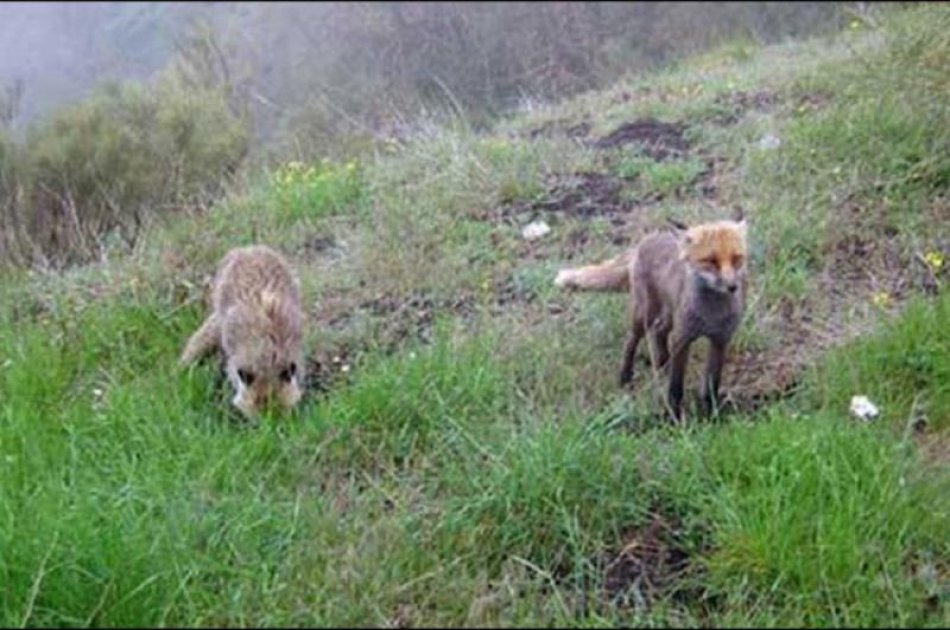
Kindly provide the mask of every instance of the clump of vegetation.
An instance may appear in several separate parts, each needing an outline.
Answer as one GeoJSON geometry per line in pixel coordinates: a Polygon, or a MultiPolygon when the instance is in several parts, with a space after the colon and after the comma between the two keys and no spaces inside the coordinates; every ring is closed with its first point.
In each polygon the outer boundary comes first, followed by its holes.
{"type": "Polygon", "coordinates": [[[20,257],[57,267],[100,257],[113,239],[132,247],[152,219],[209,203],[220,195],[229,176],[234,174],[248,151],[246,124],[232,113],[220,91],[186,89],[169,73],[154,85],[114,84],[102,87],[87,100],[64,109],[32,127],[9,161],[16,161],[14,174],[3,178],[12,181],[18,194],[13,196],[7,183],[2,219],[5,227],[20,236],[20,257]]]}
{"type": "Polygon", "coordinates": [[[286,221],[294,221],[304,219],[315,219],[334,214],[347,212],[358,213],[360,209],[360,204],[365,198],[365,190],[358,160],[352,159],[343,164],[324,158],[319,163],[306,165],[298,161],[291,161],[274,172],[273,184],[275,188],[275,196],[279,204],[278,214],[286,221]]]}
{"type": "Polygon", "coordinates": [[[637,189],[630,194],[640,197],[665,197],[679,194],[695,182],[696,178],[704,171],[705,167],[702,162],[694,158],[660,161],[656,161],[647,156],[637,155],[622,159],[615,168],[618,176],[637,181],[637,189]]]}

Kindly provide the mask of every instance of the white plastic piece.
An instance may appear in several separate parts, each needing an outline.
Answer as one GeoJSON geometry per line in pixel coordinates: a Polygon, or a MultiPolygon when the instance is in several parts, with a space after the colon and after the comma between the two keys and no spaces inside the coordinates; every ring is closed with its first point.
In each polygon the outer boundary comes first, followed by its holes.
{"type": "Polygon", "coordinates": [[[870,421],[879,415],[879,408],[871,402],[866,396],[857,395],[852,397],[850,408],[851,413],[860,419],[866,421],[870,421]]]}

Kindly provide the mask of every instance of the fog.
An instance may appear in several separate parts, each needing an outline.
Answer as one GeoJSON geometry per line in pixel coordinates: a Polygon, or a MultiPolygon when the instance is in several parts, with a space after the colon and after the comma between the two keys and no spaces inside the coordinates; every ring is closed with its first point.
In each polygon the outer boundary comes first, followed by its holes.
{"type": "Polygon", "coordinates": [[[599,86],[617,77],[735,36],[765,42],[834,28],[836,8],[822,3],[646,3],[239,3],[13,2],[0,4],[0,90],[17,105],[10,125],[15,131],[63,103],[75,101],[106,80],[146,79],[169,63],[184,39],[203,23],[212,33],[220,72],[253,104],[259,136],[289,125],[327,126],[327,117],[354,125],[378,125],[382,119],[414,115],[432,104],[462,108],[469,114],[497,114],[526,97],[548,99],[599,86]],[[301,124],[301,112],[321,112],[301,124]]]}
{"type": "Polygon", "coordinates": [[[172,49],[172,37],[200,7],[185,4],[101,2],[97,3],[54,2],[50,3],[11,2],[0,4],[0,87],[8,90],[19,84],[22,91],[14,126],[18,127],[63,103],[80,99],[94,84],[111,79],[144,79],[166,62],[172,49]]]}

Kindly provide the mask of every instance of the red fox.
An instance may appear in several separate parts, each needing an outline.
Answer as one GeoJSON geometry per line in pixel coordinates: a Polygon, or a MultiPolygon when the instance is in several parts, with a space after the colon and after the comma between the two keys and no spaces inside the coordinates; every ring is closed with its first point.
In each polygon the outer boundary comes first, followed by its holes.
{"type": "Polygon", "coordinates": [[[633,359],[640,342],[649,329],[659,367],[670,369],[667,399],[675,420],[682,419],[683,384],[690,344],[703,335],[711,342],[706,366],[703,398],[709,412],[718,404],[720,380],[727,347],[742,317],[746,293],[747,224],[743,218],[738,221],[720,221],[687,227],[679,226],[675,235],[669,232],[654,233],[646,237],[635,247],[601,264],[560,270],[555,280],[557,286],[568,289],[630,292],[632,331],[625,345],[620,373],[620,386],[627,387],[633,378],[633,359]]]}
{"type": "Polygon", "coordinates": [[[302,362],[301,339],[302,317],[299,281],[286,260],[274,250],[265,246],[258,245],[232,249],[221,261],[213,282],[213,311],[188,341],[179,361],[185,365],[218,348],[225,354],[227,375],[236,393],[232,403],[247,416],[253,416],[268,398],[276,397],[285,409],[295,406],[301,398],[302,362]]]}

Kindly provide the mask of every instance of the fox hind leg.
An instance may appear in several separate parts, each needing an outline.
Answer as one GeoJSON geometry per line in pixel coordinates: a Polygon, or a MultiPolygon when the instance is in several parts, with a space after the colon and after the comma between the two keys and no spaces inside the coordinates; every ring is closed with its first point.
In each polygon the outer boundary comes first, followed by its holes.
{"type": "Polygon", "coordinates": [[[657,322],[651,328],[651,339],[654,352],[654,369],[658,370],[662,370],[666,369],[670,356],[668,338],[671,330],[671,326],[657,322]]]}
{"type": "Polygon", "coordinates": [[[623,360],[620,373],[620,385],[623,389],[628,386],[632,380],[635,354],[645,332],[645,326],[643,320],[636,316],[634,319],[631,333],[626,342],[624,349],[623,360]]]}

